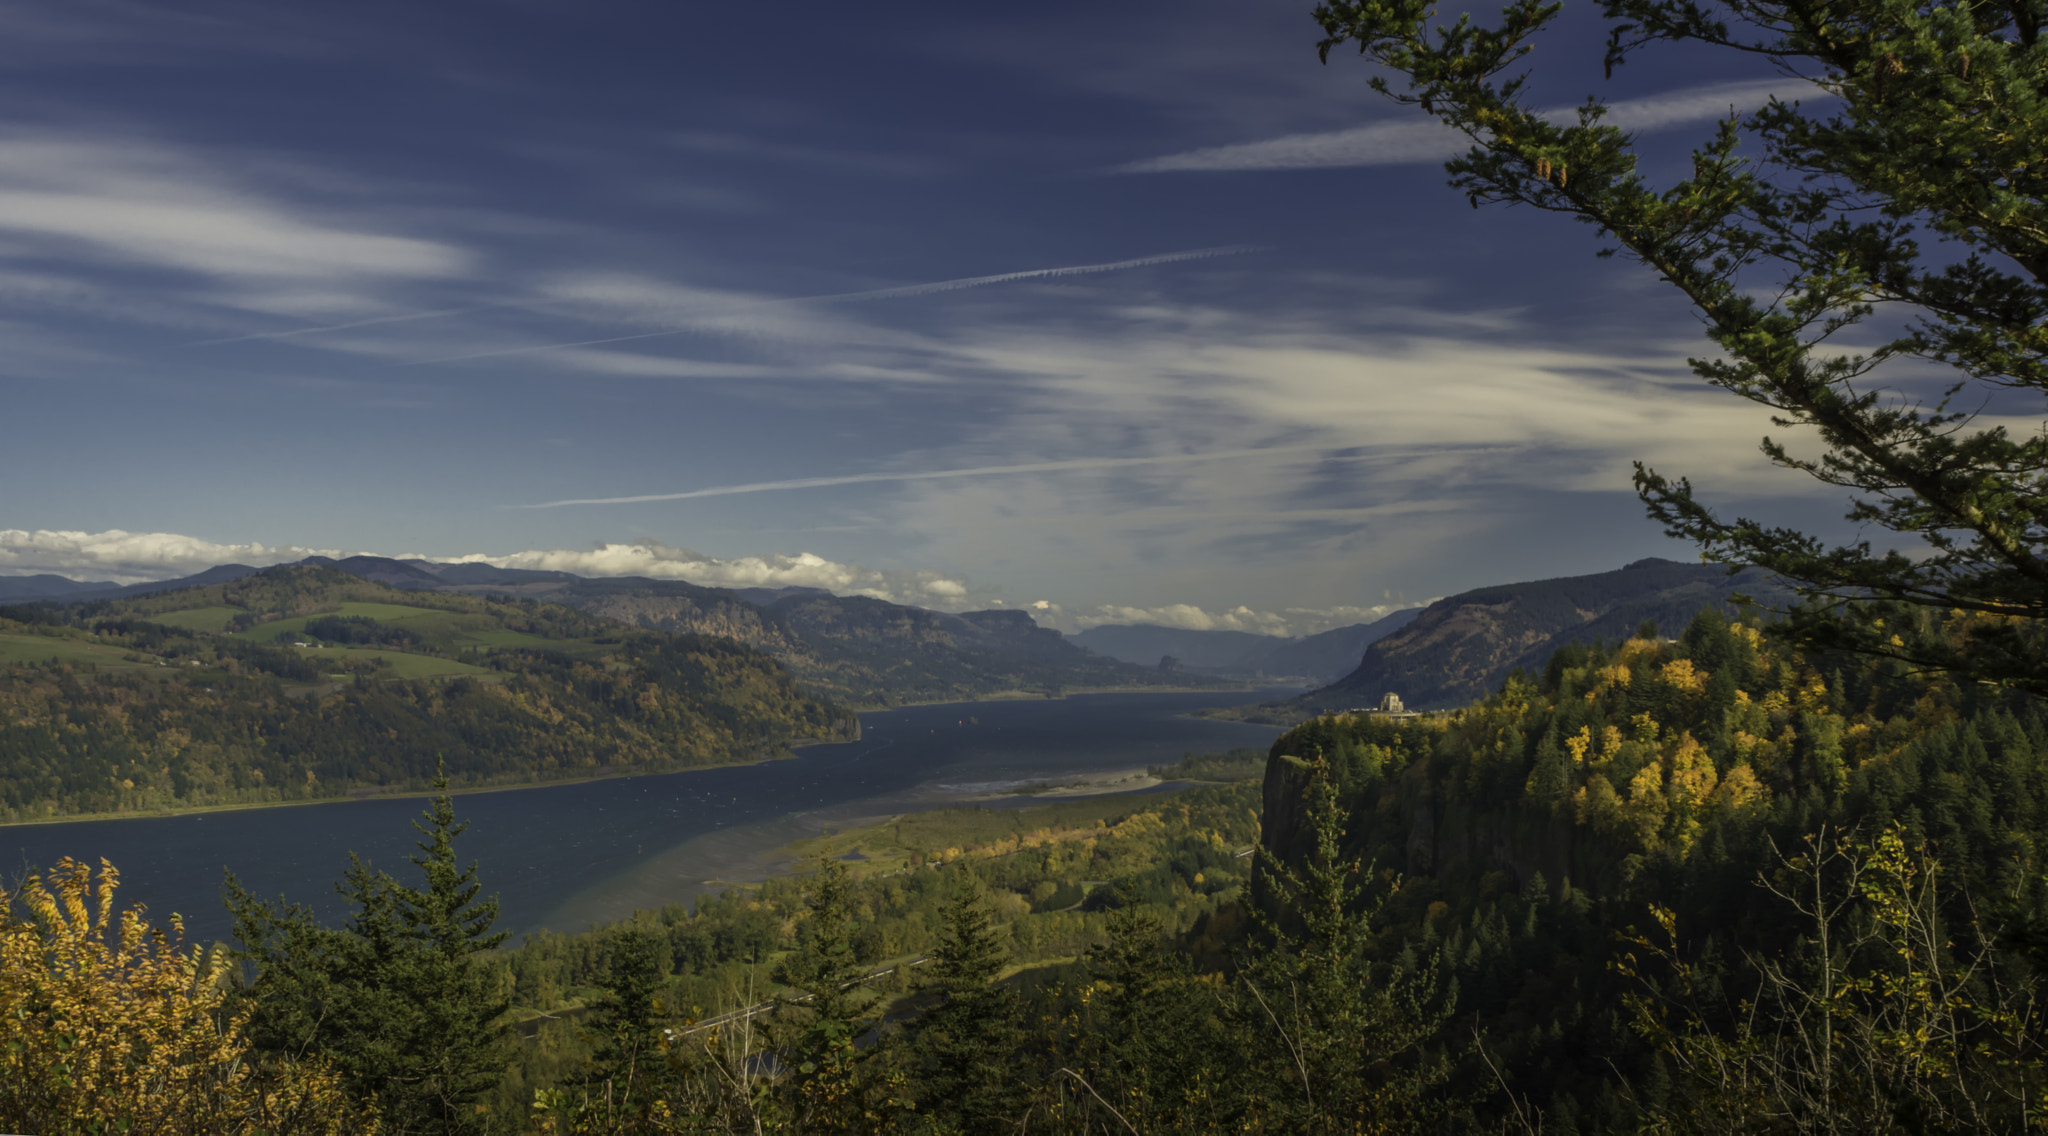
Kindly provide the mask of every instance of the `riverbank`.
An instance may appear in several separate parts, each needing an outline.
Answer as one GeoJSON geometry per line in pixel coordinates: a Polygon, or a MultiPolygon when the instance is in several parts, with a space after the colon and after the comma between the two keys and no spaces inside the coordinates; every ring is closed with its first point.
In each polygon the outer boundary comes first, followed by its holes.
{"type": "MultiPolygon", "coordinates": [[[[441,792],[433,788],[356,788],[334,796],[297,799],[168,806],[150,810],[86,813],[21,820],[0,820],[0,830],[94,822],[151,820],[248,811],[414,799],[433,799],[441,792]]],[[[793,759],[799,750],[813,746],[847,743],[830,739],[802,739],[781,753],[762,758],[738,759],[663,768],[612,769],[564,778],[501,780],[449,786],[451,797],[466,797],[545,787],[563,787],[648,776],[657,776],[748,767],[793,759]]]]}
{"type": "Polygon", "coordinates": [[[951,698],[942,700],[902,702],[887,706],[866,706],[857,708],[857,712],[878,712],[888,710],[922,708],[992,702],[1037,701],[1062,701],[1078,696],[1117,694],[1158,694],[1162,695],[1195,694],[1203,695],[1216,694],[1254,693],[1275,688],[1245,685],[1237,686],[1125,686],[1076,688],[1049,695],[1045,691],[1009,690],[980,694],[967,698],[951,698]]]}
{"type": "MultiPolygon", "coordinates": [[[[430,799],[438,794],[432,787],[393,789],[360,787],[332,796],[190,805],[167,805],[145,810],[81,813],[21,819],[0,818],[0,830],[79,823],[159,819],[269,809],[382,800],[430,799]]],[[[467,796],[533,788],[576,785],[626,778],[736,768],[789,759],[808,749],[859,741],[858,734],[854,739],[804,738],[788,741],[785,751],[766,757],[746,758],[660,768],[603,769],[567,777],[500,779],[451,786],[452,796],[467,796]]],[[[874,713],[995,702],[1063,702],[1078,696],[1130,694],[1159,695],[1199,695],[1249,693],[1268,688],[1219,689],[1211,687],[1122,686],[1068,690],[1052,696],[1040,691],[1003,691],[968,699],[902,703],[892,707],[869,707],[855,713],[874,713]]]]}
{"type": "MultiPolygon", "coordinates": [[[[458,788],[458,813],[470,826],[457,843],[460,858],[480,863],[485,890],[500,897],[500,928],[519,934],[544,927],[568,931],[693,899],[709,890],[704,881],[751,876],[762,853],[882,818],[962,804],[957,798],[1025,784],[1062,785],[1145,766],[1170,768],[1188,755],[1270,747],[1274,730],[1188,718],[1188,711],[1240,696],[1209,694],[1127,694],[915,708],[862,715],[863,741],[808,747],[785,759],[696,767],[676,773],[581,778],[537,785],[458,788]]],[[[347,907],[332,887],[354,855],[410,880],[417,834],[410,825],[426,802],[414,793],[291,803],[330,807],[263,807],[263,801],[177,815],[117,814],[114,821],[15,824],[0,829],[0,879],[49,866],[66,856],[92,864],[105,857],[122,870],[122,900],[185,916],[188,940],[208,943],[233,933],[219,894],[224,867],[254,894],[308,904],[323,921],[347,918],[347,907]]],[[[966,803],[971,811],[1000,815],[1037,802],[1036,797],[966,803]]],[[[1140,792],[1096,800],[1142,801],[1140,792]]]]}

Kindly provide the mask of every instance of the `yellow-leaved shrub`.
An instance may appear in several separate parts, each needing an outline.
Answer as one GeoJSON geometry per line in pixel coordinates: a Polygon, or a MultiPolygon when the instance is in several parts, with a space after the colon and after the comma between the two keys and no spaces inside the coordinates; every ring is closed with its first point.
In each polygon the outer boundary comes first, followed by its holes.
{"type": "Polygon", "coordinates": [[[16,891],[0,890],[0,1130],[23,1133],[122,1132],[132,1134],[370,1133],[378,1127],[374,1112],[347,1098],[331,1071],[289,1061],[260,1059],[247,1040],[248,1009],[227,1006],[229,962],[218,953],[180,949],[181,922],[173,915],[169,931],[150,927],[137,907],[114,912],[118,872],[104,860],[98,872],[67,857],[52,870],[49,880],[30,874],[16,891]]]}

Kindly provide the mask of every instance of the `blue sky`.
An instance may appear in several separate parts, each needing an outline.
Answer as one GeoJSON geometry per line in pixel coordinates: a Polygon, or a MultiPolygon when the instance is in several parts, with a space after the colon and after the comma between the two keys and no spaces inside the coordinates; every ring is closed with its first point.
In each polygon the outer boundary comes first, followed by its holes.
{"type": "MultiPolygon", "coordinates": [[[[1606,569],[1645,555],[1689,556],[1645,520],[1627,484],[1630,458],[1694,476],[1732,507],[1812,525],[1842,509],[1755,455],[1766,415],[1692,379],[1683,360],[1704,346],[1683,303],[1636,265],[1597,258],[1590,229],[1530,213],[1472,210],[1443,184],[1444,138],[1369,92],[1355,57],[1317,66],[1309,3],[786,4],[152,4],[68,0],[0,5],[0,386],[7,408],[0,570],[130,580],[183,574],[209,563],[352,551],[675,576],[716,584],[807,583],[939,607],[1031,606],[1056,627],[1136,618],[1297,634],[1485,583],[1606,569]]],[[[1578,12],[1541,52],[1540,96],[1563,106],[1597,92],[1641,135],[1653,174],[1727,106],[1756,104],[1772,76],[1679,57],[1634,63],[1601,82],[1598,27],[1578,12]]]]}

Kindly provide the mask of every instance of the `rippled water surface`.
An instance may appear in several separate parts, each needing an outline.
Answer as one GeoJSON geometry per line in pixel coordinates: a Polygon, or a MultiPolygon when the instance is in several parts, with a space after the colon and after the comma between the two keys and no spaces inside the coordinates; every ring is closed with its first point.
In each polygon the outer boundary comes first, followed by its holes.
{"type": "MultiPolygon", "coordinates": [[[[457,811],[472,824],[457,844],[462,858],[479,861],[485,888],[501,898],[500,927],[522,933],[544,925],[564,931],[699,894],[715,880],[757,878],[774,848],[825,829],[1061,777],[1169,763],[1188,753],[1267,745],[1278,732],[1268,727],[1181,717],[1191,709],[1247,702],[1245,693],[1080,695],[1062,700],[949,704],[864,714],[861,742],[806,748],[796,758],[753,765],[458,796],[457,811]]],[[[415,799],[348,802],[164,817],[0,828],[0,862],[10,880],[28,865],[48,865],[63,856],[110,860],[122,871],[124,899],[146,903],[156,917],[179,911],[196,941],[225,937],[230,927],[218,899],[222,869],[232,869],[254,892],[311,904],[332,920],[343,912],[331,889],[352,851],[405,879],[412,836],[408,823],[427,802],[415,799]]]]}

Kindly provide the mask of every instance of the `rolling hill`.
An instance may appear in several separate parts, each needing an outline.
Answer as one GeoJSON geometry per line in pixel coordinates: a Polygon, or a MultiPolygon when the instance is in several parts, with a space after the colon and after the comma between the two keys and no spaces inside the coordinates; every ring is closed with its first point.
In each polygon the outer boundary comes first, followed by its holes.
{"type": "Polygon", "coordinates": [[[561,605],[402,590],[326,566],[288,566],[208,586],[62,606],[0,607],[0,819],[19,821],[84,813],[316,799],[420,788],[443,766],[455,785],[495,785],[671,769],[776,756],[805,739],[852,738],[859,726],[851,710],[808,694],[772,659],[742,644],[712,636],[633,630],[561,605]]]}
{"type": "MultiPolygon", "coordinates": [[[[1161,673],[1155,657],[1142,667],[1092,652],[1036,625],[1025,612],[1000,610],[951,614],[804,587],[731,590],[636,577],[586,578],[563,572],[495,568],[484,564],[359,556],[340,559],[309,557],[298,566],[329,569],[401,591],[515,599],[562,605],[608,621],[645,630],[713,636],[746,645],[779,660],[811,694],[865,708],[1025,693],[1050,696],[1081,689],[1238,685],[1221,677],[1161,673]]],[[[10,602],[40,599],[62,603],[88,599],[138,599],[249,577],[257,569],[228,564],[185,579],[84,592],[63,577],[43,577],[46,595],[24,586],[10,602]]]]}

